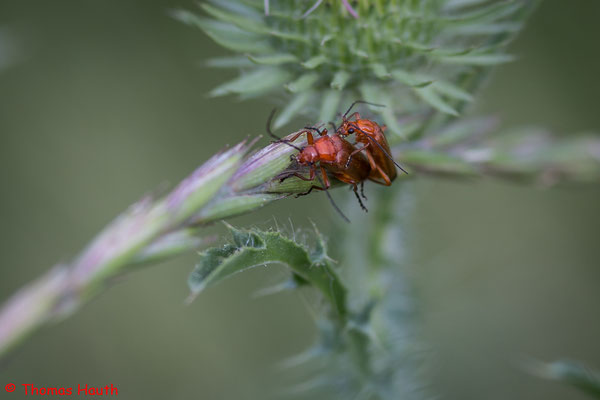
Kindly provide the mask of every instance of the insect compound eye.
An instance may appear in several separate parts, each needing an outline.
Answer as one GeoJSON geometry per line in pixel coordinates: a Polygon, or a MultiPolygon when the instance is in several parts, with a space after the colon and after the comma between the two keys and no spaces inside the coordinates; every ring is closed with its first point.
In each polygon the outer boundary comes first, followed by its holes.
{"type": "Polygon", "coordinates": [[[354,128],[350,128],[347,130],[348,134],[353,134],[355,132],[354,128]]]}

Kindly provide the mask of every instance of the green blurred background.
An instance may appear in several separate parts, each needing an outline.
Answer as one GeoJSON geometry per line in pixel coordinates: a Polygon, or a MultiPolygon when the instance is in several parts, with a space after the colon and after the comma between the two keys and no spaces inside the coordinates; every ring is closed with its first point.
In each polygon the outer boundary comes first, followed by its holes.
{"type": "MultiPolygon", "coordinates": [[[[168,17],[167,10],[178,7],[194,8],[194,1],[4,0],[0,1],[0,36],[11,39],[16,48],[12,65],[0,72],[0,173],[3,181],[0,202],[0,301],[56,263],[77,253],[104,225],[136,199],[166,183],[174,184],[216,151],[249,135],[261,134],[272,104],[264,100],[240,102],[232,98],[207,99],[207,91],[234,73],[202,68],[204,59],[226,53],[200,33],[168,17]]],[[[547,190],[504,183],[462,183],[422,178],[413,184],[414,211],[408,231],[412,274],[419,294],[425,338],[432,350],[432,391],[448,399],[579,399],[584,397],[571,389],[527,375],[518,366],[524,356],[550,360],[561,357],[580,359],[600,369],[598,305],[600,301],[599,187],[566,187],[547,190]]],[[[33,383],[38,386],[117,385],[122,399],[262,399],[273,395],[283,377],[276,364],[308,346],[315,336],[312,319],[297,293],[253,300],[253,292],[285,276],[278,267],[243,274],[200,296],[193,305],[185,308],[186,278],[194,262],[193,254],[129,276],[75,316],[38,334],[16,353],[0,371],[0,389],[7,383],[33,383]]],[[[500,116],[507,126],[538,123],[563,134],[600,130],[598,98],[600,91],[599,1],[545,1],[512,49],[520,61],[496,70],[476,109],[500,116]]],[[[271,227],[274,215],[280,223],[307,226],[309,216],[326,231],[332,214],[325,198],[321,194],[306,199],[288,200],[233,221],[236,225],[271,227]]],[[[0,398],[15,399],[25,396],[18,392],[0,398]]]]}

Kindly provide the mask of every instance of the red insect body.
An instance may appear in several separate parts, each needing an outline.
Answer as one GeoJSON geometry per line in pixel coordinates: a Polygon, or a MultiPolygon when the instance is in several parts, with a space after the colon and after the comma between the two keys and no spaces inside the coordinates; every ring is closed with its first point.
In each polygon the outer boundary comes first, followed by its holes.
{"type": "Polygon", "coordinates": [[[370,171],[368,179],[383,185],[390,186],[392,182],[397,176],[396,166],[391,156],[391,150],[384,134],[385,126],[381,127],[374,121],[367,119],[360,119],[360,113],[356,112],[348,118],[344,117],[342,125],[337,131],[339,135],[345,137],[351,134],[356,134],[356,142],[363,145],[357,148],[350,157],[353,157],[362,152],[366,155],[370,166],[370,171]]]}
{"type": "MultiPolygon", "coordinates": [[[[267,132],[279,141],[287,143],[299,151],[295,158],[298,164],[309,167],[309,176],[307,177],[297,172],[289,172],[279,177],[281,181],[293,176],[306,181],[313,181],[317,178],[323,186],[312,185],[308,191],[299,195],[305,195],[314,190],[327,190],[331,185],[328,174],[340,181],[351,185],[362,208],[367,210],[359,196],[357,188],[361,183],[361,195],[363,182],[367,179],[389,187],[397,175],[396,166],[403,170],[392,158],[390,148],[384,133],[385,126],[381,127],[374,121],[366,119],[361,119],[359,113],[354,113],[349,118],[345,117],[354,105],[364,101],[358,101],[353,103],[349,110],[343,115],[343,122],[334,135],[329,136],[326,129],[307,128],[285,140],[278,138],[270,129],[270,122],[274,113],[272,113],[267,124],[267,132]],[[292,144],[301,134],[306,134],[308,145],[300,149],[292,144]],[[351,144],[344,138],[352,134],[356,134],[356,145],[351,144]],[[320,136],[315,140],[311,131],[317,131],[320,136]],[[318,167],[320,174],[316,175],[318,167]]],[[[327,192],[326,192],[338,212],[347,220],[343,214],[337,207],[327,192]]]]}
{"type": "Polygon", "coordinates": [[[366,210],[358,194],[358,184],[362,184],[368,177],[370,172],[369,161],[361,154],[353,154],[357,149],[340,135],[328,136],[326,130],[320,131],[320,136],[315,140],[309,129],[298,133],[285,141],[294,142],[301,134],[306,134],[308,145],[301,149],[295,158],[299,165],[309,166],[309,176],[306,177],[296,172],[289,173],[279,178],[282,180],[294,176],[307,181],[312,181],[316,179],[317,167],[320,171],[320,179],[323,186],[314,185],[306,192],[299,195],[309,194],[313,189],[320,190],[327,190],[331,185],[327,172],[340,181],[351,185],[360,203],[362,208],[366,210]]]}
{"type": "Polygon", "coordinates": [[[330,183],[326,173],[328,170],[336,179],[349,184],[355,186],[368,178],[370,166],[364,156],[360,155],[350,156],[356,149],[353,145],[338,135],[328,136],[325,129],[321,136],[315,140],[311,132],[307,130],[298,133],[288,140],[294,142],[302,133],[307,135],[308,145],[303,148],[296,157],[297,162],[302,165],[309,166],[311,170],[312,181],[318,162],[322,175],[324,188],[317,189],[326,189],[330,187],[330,183]]]}

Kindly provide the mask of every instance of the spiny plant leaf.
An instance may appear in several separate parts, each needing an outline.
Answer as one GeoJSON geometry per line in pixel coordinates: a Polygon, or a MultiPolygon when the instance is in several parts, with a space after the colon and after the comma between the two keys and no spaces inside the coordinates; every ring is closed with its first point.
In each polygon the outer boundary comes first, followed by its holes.
{"type": "Polygon", "coordinates": [[[431,88],[431,86],[416,89],[416,92],[419,97],[434,108],[439,111],[452,116],[458,116],[458,111],[453,108],[450,104],[439,95],[437,91],[431,88]]]}
{"type": "Polygon", "coordinates": [[[492,118],[479,118],[460,121],[410,143],[398,146],[399,160],[414,170],[426,173],[468,177],[488,175],[524,182],[533,182],[547,187],[564,181],[585,183],[600,182],[600,139],[597,134],[577,134],[559,137],[539,128],[531,127],[500,131],[494,129],[496,124],[492,118]]]}
{"type": "Polygon", "coordinates": [[[317,231],[315,249],[310,250],[277,232],[268,232],[257,230],[240,230],[226,224],[232,236],[231,242],[220,248],[212,248],[200,254],[200,261],[189,277],[188,283],[192,293],[192,298],[207,288],[214,285],[235,274],[251,268],[262,266],[274,263],[280,263],[289,267],[297,277],[296,282],[306,282],[320,291],[329,302],[341,321],[345,321],[347,315],[346,304],[346,289],[331,266],[322,237],[317,231]]]}
{"type": "Polygon", "coordinates": [[[340,90],[344,89],[344,88],[348,82],[351,77],[351,74],[346,71],[340,70],[335,73],[332,80],[330,85],[333,89],[340,90]]]}
{"type": "Polygon", "coordinates": [[[263,68],[255,70],[249,73],[224,84],[212,90],[210,94],[213,96],[220,96],[233,93],[242,94],[260,94],[273,89],[279,86],[289,78],[289,74],[283,70],[275,68],[263,67],[263,68]]]}
{"type": "Polygon", "coordinates": [[[319,73],[307,73],[302,75],[295,80],[285,85],[286,89],[291,93],[295,93],[309,90],[319,79],[319,73]]]}
{"type": "Polygon", "coordinates": [[[461,24],[470,23],[492,22],[511,15],[515,13],[523,7],[523,3],[519,1],[511,0],[499,1],[490,3],[470,12],[463,13],[453,18],[449,18],[450,21],[461,24]]]}
{"type": "Polygon", "coordinates": [[[339,109],[339,105],[341,100],[341,92],[337,90],[332,89],[325,92],[323,99],[322,106],[318,121],[326,122],[331,121],[334,119],[336,113],[339,109]]]}
{"type": "Polygon", "coordinates": [[[403,163],[407,165],[412,169],[425,173],[460,176],[465,177],[477,175],[477,169],[472,165],[458,158],[443,153],[413,150],[402,153],[403,163]]]}
{"type": "Polygon", "coordinates": [[[201,29],[218,44],[230,50],[248,53],[264,54],[270,52],[270,47],[265,39],[257,35],[241,29],[235,26],[223,22],[200,17],[193,13],[182,10],[178,10],[172,14],[176,18],[187,24],[199,27],[201,29]]]}
{"type": "Polygon", "coordinates": [[[302,112],[302,111],[307,105],[311,101],[312,93],[309,91],[303,91],[294,96],[291,102],[289,102],[277,117],[273,125],[274,128],[277,129],[289,122],[293,118],[302,112]]]}
{"type": "Polygon", "coordinates": [[[514,60],[514,57],[510,55],[501,53],[497,54],[486,54],[468,53],[468,54],[452,56],[441,56],[437,58],[442,62],[450,64],[466,65],[477,66],[492,66],[509,62],[514,60]]]}
{"type": "Polygon", "coordinates": [[[417,88],[421,88],[427,86],[433,82],[430,80],[421,79],[416,75],[406,71],[397,69],[391,72],[393,78],[402,83],[409,86],[417,88]]]}
{"type": "Polygon", "coordinates": [[[189,12],[177,13],[178,18],[198,27],[222,46],[248,56],[255,64],[243,69],[242,83],[252,86],[246,90],[236,83],[237,90],[220,87],[214,90],[214,94],[237,94],[243,97],[272,93],[278,100],[287,97],[286,114],[277,120],[278,127],[300,114],[309,115],[315,123],[328,121],[351,102],[362,97],[362,86],[373,87],[378,98],[399,99],[385,109],[370,109],[385,119],[390,133],[402,136],[408,130],[399,120],[403,113],[428,116],[436,112],[446,115],[444,120],[458,115],[465,102],[470,102],[480,80],[466,78],[484,74],[484,68],[510,61],[512,57],[504,52],[506,47],[538,0],[477,1],[473,0],[415,0],[342,2],[336,1],[308,3],[304,0],[270,1],[267,13],[264,0],[213,1],[200,7],[207,17],[195,17],[189,12]],[[275,68],[266,74],[253,75],[252,71],[262,68],[265,64],[275,68]],[[357,7],[358,19],[349,12],[350,5],[357,7]],[[415,96],[407,96],[407,86],[413,89],[415,96]],[[435,88],[427,87],[435,82],[439,82],[435,88]],[[248,33],[246,38],[241,37],[242,32],[248,33]]]}
{"type": "Polygon", "coordinates": [[[437,81],[433,83],[432,88],[441,94],[453,99],[460,100],[468,102],[473,101],[473,96],[469,93],[457,86],[449,82],[441,81],[437,81]]]}
{"type": "Polygon", "coordinates": [[[253,62],[257,64],[272,65],[278,65],[297,61],[296,56],[288,53],[282,53],[280,54],[273,54],[262,56],[256,56],[248,55],[248,58],[253,62]]]}

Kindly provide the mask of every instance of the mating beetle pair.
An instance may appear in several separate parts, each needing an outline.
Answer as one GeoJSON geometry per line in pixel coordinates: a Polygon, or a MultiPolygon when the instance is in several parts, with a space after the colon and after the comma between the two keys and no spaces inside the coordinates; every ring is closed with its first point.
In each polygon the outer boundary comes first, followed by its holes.
{"type": "Polygon", "coordinates": [[[372,104],[362,101],[355,101],[342,117],[342,125],[338,128],[334,126],[335,134],[330,136],[325,128],[321,130],[313,127],[307,127],[292,137],[282,140],[271,132],[269,124],[267,129],[270,135],[278,140],[286,143],[300,151],[294,158],[298,164],[309,167],[309,176],[305,177],[297,172],[290,172],[280,176],[279,180],[283,180],[293,176],[306,181],[319,180],[322,186],[312,185],[308,191],[299,195],[305,195],[314,190],[326,190],[331,186],[327,172],[336,179],[352,186],[354,192],[362,208],[367,211],[358,193],[358,184],[360,184],[362,193],[362,186],[367,179],[389,187],[397,175],[396,166],[406,173],[404,169],[393,160],[388,142],[384,134],[385,126],[381,127],[374,121],[367,119],[362,119],[357,111],[348,118],[348,114],[355,105],[359,103],[372,104]],[[307,135],[308,146],[300,148],[290,143],[294,141],[303,134],[307,135]],[[356,135],[356,143],[352,144],[346,138],[352,134],[356,135]],[[314,140],[313,131],[319,134],[318,138],[314,140]],[[320,178],[317,174],[317,167],[320,171],[320,178]]]}

